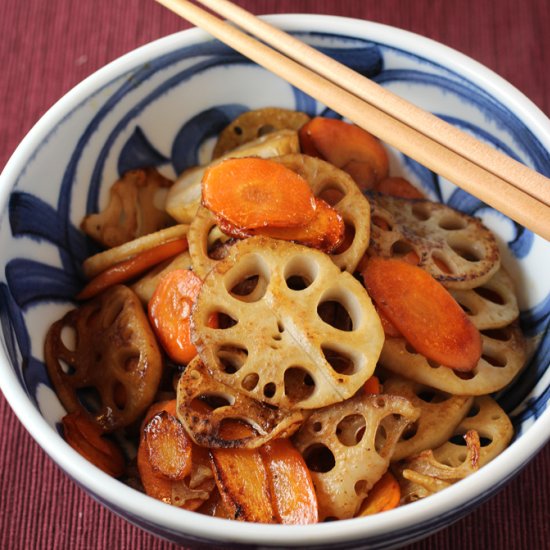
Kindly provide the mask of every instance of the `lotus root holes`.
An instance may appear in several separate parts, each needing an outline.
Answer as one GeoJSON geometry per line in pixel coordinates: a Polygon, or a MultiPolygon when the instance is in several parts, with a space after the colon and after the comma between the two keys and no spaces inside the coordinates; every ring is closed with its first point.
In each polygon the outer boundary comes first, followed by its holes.
{"type": "Polygon", "coordinates": [[[232,297],[244,302],[255,302],[262,299],[269,284],[270,276],[270,270],[261,256],[257,254],[250,254],[240,260],[238,264],[233,269],[229,270],[225,277],[225,283],[227,291],[232,297]]]}
{"type": "Polygon", "coordinates": [[[259,375],[256,373],[250,373],[244,377],[241,383],[242,388],[247,391],[253,391],[256,387],[258,385],[259,379],[259,375]]]}
{"type": "Polygon", "coordinates": [[[427,221],[431,216],[430,205],[422,202],[420,202],[412,205],[411,209],[412,213],[418,220],[423,221],[427,221]]]}
{"type": "Polygon", "coordinates": [[[65,348],[69,351],[75,351],[77,343],[77,334],[76,330],[72,326],[64,324],[61,330],[60,337],[61,342],[65,348]]]}
{"type": "Polygon", "coordinates": [[[505,299],[501,295],[501,294],[491,289],[482,286],[473,289],[474,292],[484,299],[498,305],[503,305],[506,303],[505,299]]]}
{"type": "Polygon", "coordinates": [[[391,256],[394,257],[401,258],[405,256],[410,253],[416,253],[414,247],[406,240],[401,239],[394,242],[391,247],[391,256]]]}
{"type": "Polygon", "coordinates": [[[304,452],[303,456],[307,466],[312,472],[321,473],[329,473],[335,466],[335,458],[333,452],[325,445],[320,443],[316,443],[307,448],[304,452]]]}
{"type": "Polygon", "coordinates": [[[218,365],[221,371],[227,374],[235,374],[243,365],[248,355],[248,352],[245,348],[226,345],[228,346],[222,346],[218,349],[217,354],[218,365]]]}
{"type": "Polygon", "coordinates": [[[485,254],[483,249],[478,243],[469,241],[459,237],[454,239],[450,234],[446,241],[453,251],[453,252],[465,260],[472,263],[476,263],[484,259],[485,254]]]}
{"type": "Polygon", "coordinates": [[[319,271],[319,266],[315,260],[309,257],[295,256],[287,262],[284,272],[284,278],[289,289],[295,291],[301,291],[307,289],[317,279],[319,271]]]}
{"type": "Polygon", "coordinates": [[[322,189],[318,195],[318,197],[327,202],[330,206],[334,206],[340,202],[346,195],[344,191],[338,186],[334,184],[328,184],[322,189]]]}
{"type": "Polygon", "coordinates": [[[364,435],[366,426],[366,421],[363,415],[359,414],[353,414],[345,417],[339,422],[336,428],[336,435],[341,444],[348,447],[356,446],[362,439],[364,435]]]}
{"type": "Polygon", "coordinates": [[[79,402],[83,407],[86,410],[93,415],[99,412],[102,408],[103,402],[100,394],[97,388],[93,386],[89,386],[85,387],[76,389],[76,395],[79,402]]]}
{"type": "Polygon", "coordinates": [[[466,228],[467,224],[466,220],[462,218],[451,213],[448,213],[441,218],[438,223],[440,228],[446,230],[453,231],[460,230],[466,228]]]}
{"type": "Polygon", "coordinates": [[[287,369],[284,374],[284,391],[286,396],[293,402],[300,402],[309,398],[313,393],[315,389],[315,383],[308,371],[298,366],[294,366],[287,369]]]}
{"type": "Polygon", "coordinates": [[[322,351],[326,360],[335,372],[348,376],[353,375],[357,370],[354,359],[350,356],[340,351],[327,346],[322,346],[322,351]]]}
{"type": "Polygon", "coordinates": [[[417,434],[418,428],[418,421],[413,422],[415,423],[410,424],[406,427],[402,433],[401,438],[401,440],[407,441],[411,439],[417,434]]]}
{"type": "Polygon", "coordinates": [[[359,480],[354,484],[354,489],[357,495],[359,496],[366,495],[368,490],[368,484],[367,480],[359,480]]]}

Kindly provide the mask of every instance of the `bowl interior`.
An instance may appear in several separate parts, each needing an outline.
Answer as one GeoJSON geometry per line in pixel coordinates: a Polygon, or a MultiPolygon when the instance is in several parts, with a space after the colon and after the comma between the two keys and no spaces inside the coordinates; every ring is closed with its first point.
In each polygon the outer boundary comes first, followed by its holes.
{"type": "MultiPolygon", "coordinates": [[[[0,366],[2,388],[19,417],[50,455],[100,499],[117,509],[118,505],[112,494],[120,483],[105,479],[106,491],[98,489],[86,467],[61,440],[47,444],[44,433],[45,424],[55,431],[64,412],[46,375],[42,347],[48,326],[73,306],[72,297],[83,283],[80,265],[96,248],[78,229],[84,214],[95,211],[107,201],[110,184],[127,169],[153,165],[171,179],[187,168],[207,161],[217,133],[238,114],[257,107],[278,106],[330,117],[339,115],[199,31],[186,31],[138,50],[103,69],[67,95],[37,124],[13,157],[2,176],[0,215],[2,356],[0,366]]],[[[486,69],[448,49],[404,32],[358,21],[293,16],[272,18],[311,44],[414,103],[438,115],[550,177],[550,124],[532,104],[486,69]]],[[[515,423],[517,445],[546,411],[549,384],[547,323],[550,311],[550,277],[541,276],[548,264],[550,244],[397,151],[390,149],[392,175],[405,175],[433,199],[478,217],[497,234],[505,266],[517,284],[522,327],[530,342],[530,360],[513,387],[504,390],[496,397],[515,423]]],[[[497,459],[492,482],[509,478],[537,448],[532,446],[508,467],[497,459]]],[[[181,512],[158,504],[149,521],[175,526],[181,512]]],[[[444,506],[439,514],[430,511],[432,530],[456,507],[442,494],[434,496],[444,506]]],[[[464,492],[455,491],[462,512],[469,492],[474,491],[481,500],[481,491],[466,479],[464,492]]],[[[402,509],[378,526],[360,520],[375,535],[396,519],[404,520],[402,509]]],[[[341,537],[340,527],[320,525],[317,534],[341,537]]],[[[243,535],[234,530],[233,537],[257,536],[254,525],[243,535]]],[[[434,505],[419,502],[415,509],[423,513],[434,505]]],[[[412,524],[413,513],[402,524],[412,524]]]]}

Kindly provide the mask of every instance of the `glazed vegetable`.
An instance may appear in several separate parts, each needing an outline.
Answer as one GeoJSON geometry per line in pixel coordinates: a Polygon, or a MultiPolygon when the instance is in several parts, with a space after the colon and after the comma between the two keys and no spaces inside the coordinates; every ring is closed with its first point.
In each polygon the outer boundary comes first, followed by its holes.
{"type": "Polygon", "coordinates": [[[173,361],[184,364],[188,363],[197,353],[195,347],[191,341],[190,328],[190,318],[191,308],[202,286],[202,280],[190,270],[178,269],[166,274],[160,281],[148,305],[148,312],[150,321],[166,352],[173,361]]]}
{"type": "Polygon", "coordinates": [[[98,424],[89,419],[82,411],[77,411],[66,415],[62,418],[63,433],[66,440],[72,447],[93,464],[108,474],[114,477],[119,477],[124,473],[125,467],[125,460],[119,448],[111,441],[103,437],[103,433],[98,424]]]}
{"type": "Polygon", "coordinates": [[[481,339],[480,334],[454,299],[446,289],[424,270],[401,260],[374,257],[369,259],[362,273],[367,289],[379,309],[415,349],[419,353],[441,364],[459,371],[469,371],[476,366],[481,356],[481,339]]]}
{"type": "Polygon", "coordinates": [[[364,501],[357,516],[365,516],[375,514],[393,509],[399,505],[401,496],[400,486],[395,477],[388,471],[382,477],[373,487],[364,501]]]}
{"type": "Polygon", "coordinates": [[[157,246],[149,250],[142,252],[131,258],[106,269],[90,281],[80,292],[76,297],[79,300],[85,300],[93,297],[108,288],[117,284],[126,282],[139,275],[154,266],[165,260],[183,252],[188,248],[187,240],[184,238],[168,242],[157,246]]]}
{"type": "Polygon", "coordinates": [[[315,215],[316,206],[314,196],[306,180],[291,170],[272,160],[248,157],[243,159],[236,158],[226,160],[207,169],[202,182],[202,203],[217,215],[234,225],[243,229],[252,229],[260,227],[287,227],[302,226],[310,221],[315,215]]]}
{"type": "Polygon", "coordinates": [[[259,235],[284,240],[297,242],[301,244],[322,250],[328,253],[332,252],[341,244],[344,237],[345,226],[342,218],[337,211],[321,199],[315,198],[316,211],[314,217],[308,222],[302,226],[284,227],[278,227],[268,226],[246,231],[229,223],[222,219],[218,220],[218,225],[223,232],[237,238],[244,238],[255,235],[259,235]]]}
{"type": "Polygon", "coordinates": [[[299,133],[302,151],[311,156],[318,156],[350,174],[361,189],[372,189],[377,182],[387,177],[389,168],[388,156],[384,148],[376,138],[366,131],[356,126],[337,119],[316,117],[302,127],[299,133]]]}
{"type": "Polygon", "coordinates": [[[318,508],[316,494],[310,474],[302,455],[293,446],[289,439],[275,439],[264,445],[260,450],[268,475],[272,498],[272,503],[276,518],[280,524],[303,524],[316,523],[318,519],[318,508]]]}

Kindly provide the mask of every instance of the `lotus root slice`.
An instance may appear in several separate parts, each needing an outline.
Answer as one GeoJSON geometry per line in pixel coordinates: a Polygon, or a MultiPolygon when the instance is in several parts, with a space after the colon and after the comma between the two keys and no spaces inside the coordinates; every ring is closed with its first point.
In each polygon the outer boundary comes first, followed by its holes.
{"type": "Polygon", "coordinates": [[[418,258],[418,265],[426,270],[447,288],[462,289],[474,288],[487,282],[500,268],[500,253],[495,237],[478,219],[459,212],[445,205],[427,200],[399,198],[370,192],[368,196],[372,207],[371,242],[369,248],[369,254],[385,257],[401,257],[413,251],[418,258]]]}
{"type": "Polygon", "coordinates": [[[349,273],[343,272],[323,253],[297,244],[260,237],[253,237],[239,242],[230,248],[228,256],[214,267],[206,277],[192,314],[192,337],[201,358],[214,378],[270,405],[289,409],[322,407],[351,397],[371,375],[374,370],[384,338],[379,318],[363,286],[349,273]],[[215,313],[221,321],[219,328],[208,327],[208,320],[215,313]]]}
{"type": "Polygon", "coordinates": [[[398,396],[382,395],[371,395],[361,392],[351,399],[313,412],[293,438],[296,447],[303,455],[311,474],[318,498],[320,519],[344,519],[353,517],[371,488],[387,470],[396,444],[406,426],[416,420],[418,412],[407,399],[398,396]]]}
{"type": "Polygon", "coordinates": [[[162,367],[162,357],[139,298],[128,287],[117,285],[76,309],[69,311],[65,316],[50,327],[45,341],[45,357],[48,373],[60,400],[68,412],[82,411],[94,420],[106,432],[127,426],[137,420],[152,403],[161,379],[162,367]]]}
{"type": "Polygon", "coordinates": [[[213,151],[212,157],[215,159],[236,148],[269,133],[279,130],[287,129],[298,131],[310,118],[308,115],[302,112],[278,108],[269,107],[260,109],[248,111],[239,116],[230,123],[220,134],[213,151]]]}
{"type": "Polygon", "coordinates": [[[526,357],[526,341],[519,327],[514,323],[501,329],[481,331],[482,343],[482,356],[474,369],[468,372],[459,372],[430,360],[418,353],[402,338],[386,338],[380,358],[380,364],[390,371],[420,383],[454,395],[483,395],[498,391],[511,383],[524,366],[526,357]]]}
{"type": "Polygon", "coordinates": [[[276,437],[288,437],[298,429],[303,419],[302,413],[298,411],[292,412],[274,408],[247,396],[243,393],[216,380],[210,376],[198,356],[188,366],[178,382],[177,393],[177,405],[178,417],[195,443],[202,446],[212,448],[256,448],[276,437]],[[253,429],[256,435],[247,436],[239,439],[228,439],[223,437],[223,424],[230,420],[247,422],[253,429]]]}

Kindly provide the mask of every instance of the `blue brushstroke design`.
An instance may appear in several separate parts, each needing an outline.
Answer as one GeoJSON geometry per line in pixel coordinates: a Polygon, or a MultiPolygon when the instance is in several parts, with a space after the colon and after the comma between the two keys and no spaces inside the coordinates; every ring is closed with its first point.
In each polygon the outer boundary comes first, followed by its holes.
{"type": "Polygon", "coordinates": [[[70,223],[67,217],[63,216],[48,204],[35,196],[22,192],[13,192],[10,197],[9,206],[9,218],[12,234],[17,237],[25,237],[30,238],[38,242],[45,241],[57,246],[61,250],[70,250],[74,254],[78,267],[90,253],[90,249],[86,237],[70,223]],[[69,249],[66,238],[68,233],[74,246],[69,249]]]}
{"type": "Polygon", "coordinates": [[[13,259],[6,265],[6,277],[8,285],[19,307],[23,309],[29,305],[39,301],[72,301],[82,285],[81,279],[62,270],[36,261],[25,259],[13,259]]]}
{"type": "Polygon", "coordinates": [[[121,150],[118,161],[118,174],[121,176],[128,171],[141,168],[156,167],[166,164],[169,160],[156,149],[147,138],[140,126],[137,125],[130,137],[121,150]]]}
{"type": "Polygon", "coordinates": [[[249,109],[245,106],[241,104],[227,104],[208,109],[197,114],[184,124],[177,133],[172,146],[171,157],[176,174],[180,174],[185,170],[199,164],[199,150],[204,141],[219,134],[231,121],[249,109]]]}

